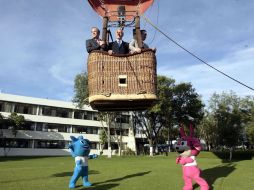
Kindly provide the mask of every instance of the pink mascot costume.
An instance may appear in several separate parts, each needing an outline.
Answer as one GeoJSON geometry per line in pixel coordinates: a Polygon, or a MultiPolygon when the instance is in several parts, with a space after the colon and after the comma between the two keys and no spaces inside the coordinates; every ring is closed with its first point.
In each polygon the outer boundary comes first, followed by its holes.
{"type": "Polygon", "coordinates": [[[197,164],[196,157],[199,153],[201,151],[201,147],[199,139],[195,138],[194,137],[194,133],[192,125],[190,125],[190,136],[186,136],[183,126],[181,124],[180,129],[181,138],[178,141],[176,148],[177,152],[182,153],[177,157],[176,162],[177,164],[181,164],[182,165],[184,184],[183,190],[193,190],[192,181],[194,181],[198,184],[200,185],[200,190],[209,190],[209,186],[205,180],[200,176],[200,169],[199,169],[197,164]]]}

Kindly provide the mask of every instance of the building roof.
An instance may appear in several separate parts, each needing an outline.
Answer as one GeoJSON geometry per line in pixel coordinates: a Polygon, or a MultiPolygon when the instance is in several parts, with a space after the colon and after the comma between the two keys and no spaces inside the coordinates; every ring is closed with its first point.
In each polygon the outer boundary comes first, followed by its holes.
{"type": "MultiPolygon", "coordinates": [[[[63,101],[59,100],[53,100],[40,98],[36,98],[32,97],[24,96],[10,94],[0,93],[0,100],[11,102],[23,103],[36,105],[40,105],[47,106],[64,108],[75,109],[80,109],[76,107],[78,105],[72,102],[63,101]]],[[[90,106],[86,106],[86,105],[81,109],[86,110],[95,111],[90,106]]]]}

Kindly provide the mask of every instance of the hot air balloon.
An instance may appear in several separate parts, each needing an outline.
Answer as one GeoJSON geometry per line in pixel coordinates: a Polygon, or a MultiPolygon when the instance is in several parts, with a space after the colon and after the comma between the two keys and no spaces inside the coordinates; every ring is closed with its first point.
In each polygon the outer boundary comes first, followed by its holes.
{"type": "MultiPolygon", "coordinates": [[[[89,102],[92,108],[101,111],[119,111],[140,110],[144,110],[153,105],[157,101],[156,90],[157,77],[156,66],[156,59],[155,52],[150,49],[144,49],[141,53],[137,53],[124,55],[110,55],[106,52],[96,50],[91,52],[88,57],[87,65],[89,96],[89,102]]],[[[109,34],[108,27],[133,27],[135,32],[135,37],[138,43],[139,47],[141,47],[142,42],[140,30],[140,15],[144,13],[152,4],[154,0],[87,0],[91,6],[103,19],[102,40],[109,42],[109,34]]]]}

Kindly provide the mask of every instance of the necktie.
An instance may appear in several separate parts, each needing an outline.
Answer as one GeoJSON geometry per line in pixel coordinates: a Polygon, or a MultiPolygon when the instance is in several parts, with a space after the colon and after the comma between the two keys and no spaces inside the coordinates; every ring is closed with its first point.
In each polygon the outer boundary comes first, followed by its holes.
{"type": "Polygon", "coordinates": [[[121,44],[121,40],[118,41],[118,45],[120,48],[121,44]]]}

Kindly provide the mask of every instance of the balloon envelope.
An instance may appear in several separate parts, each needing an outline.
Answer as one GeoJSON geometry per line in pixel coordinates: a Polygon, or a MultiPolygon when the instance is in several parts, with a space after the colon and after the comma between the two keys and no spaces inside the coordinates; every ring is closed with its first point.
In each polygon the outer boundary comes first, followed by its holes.
{"type": "Polygon", "coordinates": [[[129,21],[133,20],[133,19],[135,16],[143,14],[152,4],[154,0],[88,0],[91,6],[100,16],[105,17],[105,16],[109,17],[109,20],[112,21],[118,21],[118,10],[119,6],[125,6],[125,20],[129,21]]]}

